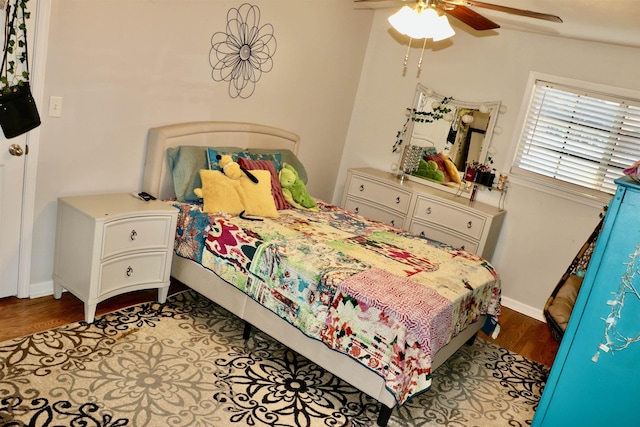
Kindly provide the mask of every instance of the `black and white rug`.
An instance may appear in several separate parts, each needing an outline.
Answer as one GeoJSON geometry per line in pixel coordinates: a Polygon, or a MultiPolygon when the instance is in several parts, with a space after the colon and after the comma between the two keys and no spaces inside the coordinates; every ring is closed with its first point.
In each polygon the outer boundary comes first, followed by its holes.
{"type": "MultiPolygon", "coordinates": [[[[106,315],[92,326],[82,322],[0,343],[0,426],[93,426],[97,427],[226,426],[374,426],[379,406],[374,400],[255,329],[248,341],[242,340],[243,322],[195,292],[187,291],[171,297],[166,305],[155,303],[142,304],[106,315]]],[[[455,427],[530,426],[549,368],[478,338],[473,346],[464,346],[435,372],[431,390],[394,409],[388,426],[442,426],[455,427]]]]}

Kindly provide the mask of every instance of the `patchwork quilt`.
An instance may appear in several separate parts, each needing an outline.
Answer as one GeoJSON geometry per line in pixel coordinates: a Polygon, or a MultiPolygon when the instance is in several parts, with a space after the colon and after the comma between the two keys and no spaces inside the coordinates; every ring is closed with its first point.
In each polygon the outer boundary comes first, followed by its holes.
{"type": "Polygon", "coordinates": [[[253,221],[224,214],[205,214],[198,204],[174,203],[180,210],[174,250],[178,255],[198,262],[308,335],[357,360],[384,378],[387,386],[401,404],[414,395],[429,389],[431,382],[431,364],[436,353],[462,330],[486,313],[496,323],[500,315],[500,279],[492,265],[474,254],[371,220],[318,200],[319,211],[281,210],[279,218],[253,221]]]}

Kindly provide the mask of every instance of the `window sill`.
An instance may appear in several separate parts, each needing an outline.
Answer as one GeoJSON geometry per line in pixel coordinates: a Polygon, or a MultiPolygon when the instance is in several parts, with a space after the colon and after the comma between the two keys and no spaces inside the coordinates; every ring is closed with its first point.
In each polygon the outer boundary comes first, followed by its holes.
{"type": "Polygon", "coordinates": [[[585,191],[575,190],[562,186],[554,185],[553,183],[523,176],[512,173],[509,177],[510,183],[522,186],[531,189],[572,201],[591,207],[602,209],[604,205],[607,207],[614,196],[606,193],[598,193],[598,195],[585,191]]]}

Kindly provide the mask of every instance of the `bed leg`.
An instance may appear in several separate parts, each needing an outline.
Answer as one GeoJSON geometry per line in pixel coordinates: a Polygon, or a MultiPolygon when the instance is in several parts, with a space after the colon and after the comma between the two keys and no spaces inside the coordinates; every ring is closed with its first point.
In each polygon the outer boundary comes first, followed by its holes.
{"type": "Polygon", "coordinates": [[[471,346],[473,345],[478,334],[477,335],[477,331],[472,337],[467,340],[465,344],[469,346],[471,346]]]}
{"type": "Polygon", "coordinates": [[[389,420],[392,413],[392,408],[390,408],[383,404],[381,404],[380,407],[380,411],[378,415],[377,421],[377,425],[381,427],[382,427],[386,426],[389,420]]]}
{"type": "Polygon", "coordinates": [[[243,338],[244,340],[248,340],[250,336],[252,328],[252,325],[248,322],[245,321],[244,324],[243,338]]]}

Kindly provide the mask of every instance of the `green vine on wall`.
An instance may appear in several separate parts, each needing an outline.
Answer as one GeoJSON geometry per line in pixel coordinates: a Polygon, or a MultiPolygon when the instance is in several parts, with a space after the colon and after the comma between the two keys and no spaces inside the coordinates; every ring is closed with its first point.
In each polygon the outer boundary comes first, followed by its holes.
{"type": "Polygon", "coordinates": [[[6,93],[10,92],[12,86],[23,86],[29,79],[29,73],[25,68],[18,74],[17,61],[21,64],[25,64],[27,60],[27,52],[25,36],[26,32],[25,21],[30,18],[30,12],[28,12],[26,4],[29,0],[19,0],[11,13],[10,4],[7,5],[6,25],[13,21],[14,25],[6,31],[5,37],[6,43],[6,52],[7,58],[5,66],[7,70],[0,70],[0,84],[2,84],[2,92],[6,93]],[[24,20],[18,18],[18,7],[24,16],[24,20]],[[20,30],[19,36],[16,30],[20,30]]]}
{"type": "Polygon", "coordinates": [[[432,111],[427,112],[423,111],[419,111],[414,108],[408,109],[409,113],[407,118],[401,129],[396,133],[396,140],[392,147],[392,152],[397,152],[404,142],[404,138],[410,121],[420,123],[430,123],[442,119],[447,114],[451,112],[451,108],[445,106],[454,98],[450,97],[445,97],[440,104],[432,109],[432,111]]]}

